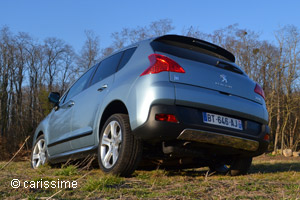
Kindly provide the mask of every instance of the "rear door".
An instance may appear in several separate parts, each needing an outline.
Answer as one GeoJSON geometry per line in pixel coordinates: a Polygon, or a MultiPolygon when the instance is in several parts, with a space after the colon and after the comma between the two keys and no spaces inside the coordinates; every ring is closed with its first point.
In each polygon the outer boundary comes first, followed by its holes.
{"type": "Polygon", "coordinates": [[[114,74],[116,71],[123,53],[122,51],[103,60],[99,65],[96,71],[89,84],[89,87],[79,95],[73,98],[73,101],[76,102],[73,109],[72,119],[71,123],[72,135],[78,137],[71,141],[72,149],[78,149],[94,145],[95,144],[93,130],[94,132],[94,124],[95,120],[101,120],[95,118],[96,114],[108,92],[113,83],[114,78],[114,74]]]}

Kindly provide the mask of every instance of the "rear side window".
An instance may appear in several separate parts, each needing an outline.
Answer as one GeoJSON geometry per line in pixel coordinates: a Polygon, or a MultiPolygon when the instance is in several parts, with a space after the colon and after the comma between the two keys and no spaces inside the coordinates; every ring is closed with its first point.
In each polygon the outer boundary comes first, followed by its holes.
{"type": "Polygon", "coordinates": [[[120,60],[122,56],[123,52],[119,52],[119,53],[113,55],[103,60],[98,67],[96,72],[95,73],[93,78],[91,84],[92,85],[100,81],[113,74],[117,71],[117,68],[120,62],[120,60]]]}
{"type": "Polygon", "coordinates": [[[124,67],[132,56],[135,51],[137,47],[133,47],[135,48],[132,48],[125,50],[122,58],[119,65],[118,70],[118,71],[124,67]]]}

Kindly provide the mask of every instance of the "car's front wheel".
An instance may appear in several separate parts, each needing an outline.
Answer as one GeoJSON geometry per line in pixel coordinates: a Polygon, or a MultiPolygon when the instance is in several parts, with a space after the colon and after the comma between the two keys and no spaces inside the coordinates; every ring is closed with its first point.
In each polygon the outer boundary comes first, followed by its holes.
{"type": "Polygon", "coordinates": [[[107,120],[102,129],[100,136],[98,150],[98,160],[100,168],[106,173],[109,173],[122,176],[127,176],[131,175],[136,168],[140,160],[142,153],[142,146],[141,141],[137,140],[133,135],[130,127],[128,115],[124,114],[114,114],[107,120]]]}
{"type": "Polygon", "coordinates": [[[43,135],[42,135],[38,137],[34,145],[31,155],[31,164],[32,168],[36,169],[37,168],[42,165],[46,164],[48,160],[47,153],[47,149],[45,139],[43,135]]]}

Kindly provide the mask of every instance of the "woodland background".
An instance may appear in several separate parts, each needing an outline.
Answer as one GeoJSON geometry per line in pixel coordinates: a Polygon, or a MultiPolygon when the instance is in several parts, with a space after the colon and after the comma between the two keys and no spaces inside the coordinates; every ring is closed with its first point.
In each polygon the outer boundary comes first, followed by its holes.
{"type": "MultiPolygon", "coordinates": [[[[36,125],[51,111],[52,106],[48,101],[48,95],[50,91],[65,92],[70,85],[87,69],[103,57],[124,46],[147,38],[161,35],[171,32],[175,28],[170,19],[163,19],[153,22],[146,26],[133,28],[125,28],[111,34],[111,46],[102,49],[99,37],[91,30],[85,31],[86,39],[81,51],[76,52],[72,46],[59,38],[49,37],[42,41],[24,32],[12,33],[7,26],[0,27],[0,160],[8,159],[17,151],[27,136],[33,136],[36,125]]],[[[269,125],[271,129],[271,144],[269,150],[281,153],[283,149],[289,148],[295,151],[299,150],[300,132],[299,128],[300,108],[300,72],[300,29],[292,25],[287,25],[274,30],[276,41],[272,42],[261,40],[259,33],[241,28],[236,24],[208,33],[193,26],[182,28],[181,34],[206,40],[221,46],[233,53],[236,57],[236,61],[251,78],[262,86],[265,92],[267,106],[269,113],[269,125]]],[[[30,152],[32,138],[26,143],[25,148],[30,152]]]]}

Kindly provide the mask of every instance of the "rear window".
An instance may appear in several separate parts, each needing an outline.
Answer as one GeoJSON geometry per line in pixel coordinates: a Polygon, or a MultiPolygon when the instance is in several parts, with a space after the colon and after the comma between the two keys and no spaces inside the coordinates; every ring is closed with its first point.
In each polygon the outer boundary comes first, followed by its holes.
{"type": "Polygon", "coordinates": [[[240,68],[236,66],[234,62],[235,58],[231,53],[226,50],[222,48],[204,41],[182,36],[167,35],[159,38],[150,43],[155,52],[161,52],[169,54],[186,59],[192,60],[204,63],[237,73],[244,74],[240,69],[240,68]]]}

